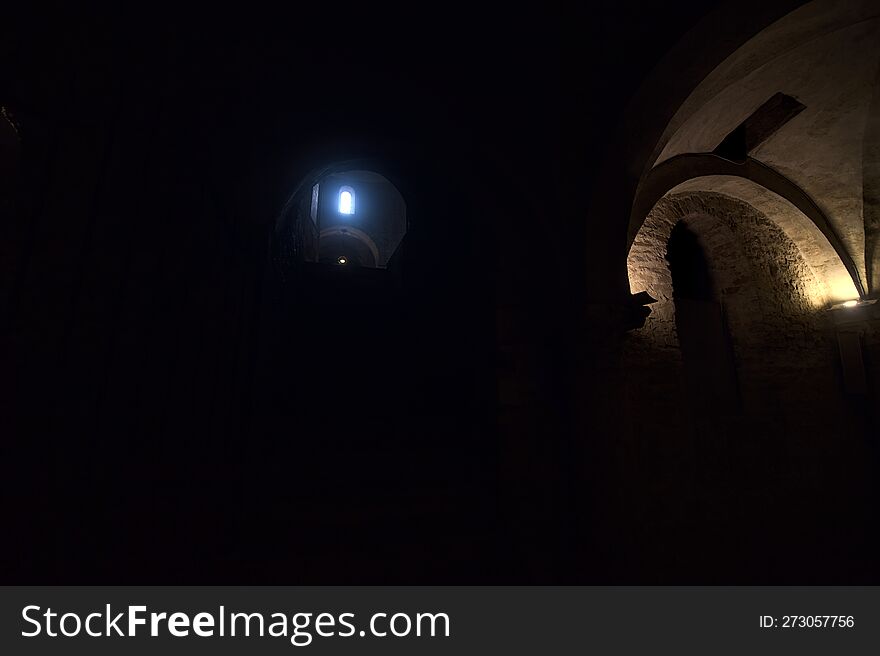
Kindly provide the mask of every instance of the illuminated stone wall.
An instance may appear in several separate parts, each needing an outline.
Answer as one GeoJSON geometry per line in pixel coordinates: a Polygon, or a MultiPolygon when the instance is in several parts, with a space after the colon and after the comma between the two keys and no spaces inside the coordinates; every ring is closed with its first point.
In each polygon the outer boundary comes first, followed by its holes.
{"type": "Polygon", "coordinates": [[[654,553],[651,571],[700,567],[701,559],[731,539],[741,540],[744,553],[758,554],[767,535],[780,545],[796,534],[809,539],[815,518],[853,526],[845,519],[864,511],[850,499],[865,499],[864,448],[858,441],[860,418],[853,416],[840,386],[834,326],[827,311],[816,308],[811,295],[821,286],[791,240],[768,218],[747,204],[719,194],[702,192],[666,196],[650,212],[629,253],[628,267],[632,292],[647,291],[657,300],[644,326],[624,337],[620,390],[623,427],[618,448],[622,487],[631,486],[626,514],[635,517],[635,539],[679,546],[654,553]],[[737,413],[706,417],[689,406],[675,319],[672,279],[666,257],[669,235],[680,220],[697,236],[709,264],[717,298],[724,308],[735,358],[741,403],[737,413]],[[765,498],[786,499],[796,508],[781,517],[768,518],[758,510],[765,498]],[[680,536],[693,526],[697,517],[702,530],[693,539],[694,552],[682,552],[680,536]],[[851,500],[842,516],[833,505],[842,498],[851,500]]]}

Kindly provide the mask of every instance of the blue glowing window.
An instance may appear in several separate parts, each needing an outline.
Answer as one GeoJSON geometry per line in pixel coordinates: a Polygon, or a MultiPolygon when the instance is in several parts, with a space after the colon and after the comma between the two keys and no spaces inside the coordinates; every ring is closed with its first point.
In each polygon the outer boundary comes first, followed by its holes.
{"type": "Polygon", "coordinates": [[[355,213],[355,199],[354,190],[350,187],[342,187],[339,193],[339,213],[344,214],[351,215],[355,213]]]}

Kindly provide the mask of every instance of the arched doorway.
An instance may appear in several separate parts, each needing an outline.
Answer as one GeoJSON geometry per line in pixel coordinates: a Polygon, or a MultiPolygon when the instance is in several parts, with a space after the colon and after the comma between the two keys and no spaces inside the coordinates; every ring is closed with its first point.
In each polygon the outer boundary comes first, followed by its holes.
{"type": "Polygon", "coordinates": [[[696,231],[683,219],[675,225],[668,241],[666,258],[669,265],[672,280],[675,326],[681,350],[684,376],[692,411],[697,414],[708,417],[735,412],[738,405],[738,388],[731,340],[721,293],[713,276],[710,263],[696,231]]]}

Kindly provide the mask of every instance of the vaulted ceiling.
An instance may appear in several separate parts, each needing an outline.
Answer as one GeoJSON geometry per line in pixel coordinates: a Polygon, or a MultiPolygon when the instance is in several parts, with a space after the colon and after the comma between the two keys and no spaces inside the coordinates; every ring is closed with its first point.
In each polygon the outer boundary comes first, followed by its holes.
{"type": "MultiPolygon", "coordinates": [[[[827,265],[827,254],[810,256],[817,239],[805,225],[799,210],[758,185],[737,182],[724,176],[696,176],[686,182],[688,188],[721,191],[741,198],[768,213],[786,228],[815,270],[825,266],[830,301],[854,294],[853,283],[875,297],[880,289],[880,106],[878,86],[880,66],[880,4],[872,0],[812,0],[761,31],[726,59],[696,87],[674,116],[655,151],[654,171],[678,157],[695,153],[711,153],[731,133],[776,93],[785,93],[806,107],[749,151],[747,156],[798,186],[816,204],[837,241],[831,239],[843,261],[850,260],[850,271],[837,278],[827,265]]],[[[651,173],[642,180],[641,194],[651,173]]]]}

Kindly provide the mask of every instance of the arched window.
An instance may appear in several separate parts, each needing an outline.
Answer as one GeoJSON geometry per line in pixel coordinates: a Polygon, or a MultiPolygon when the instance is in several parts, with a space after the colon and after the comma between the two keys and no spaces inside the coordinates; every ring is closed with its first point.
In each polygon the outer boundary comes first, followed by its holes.
{"type": "Polygon", "coordinates": [[[340,188],[339,197],[339,203],[338,208],[340,214],[353,215],[355,212],[355,199],[354,190],[349,186],[344,186],[340,188]]]}
{"type": "Polygon", "coordinates": [[[395,185],[379,173],[365,169],[348,169],[338,164],[323,167],[324,173],[316,173],[301,182],[296,192],[289,200],[281,219],[285,222],[278,235],[284,234],[283,241],[277,243],[279,263],[305,262],[336,265],[346,264],[348,269],[361,268],[386,269],[401,261],[402,256],[394,259],[407,231],[406,202],[395,185]]]}

